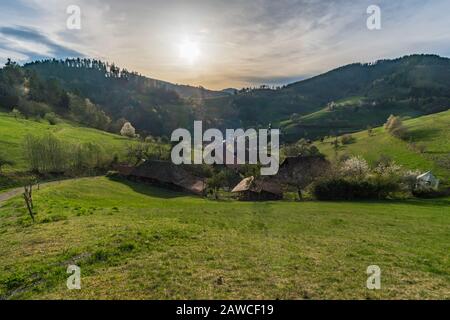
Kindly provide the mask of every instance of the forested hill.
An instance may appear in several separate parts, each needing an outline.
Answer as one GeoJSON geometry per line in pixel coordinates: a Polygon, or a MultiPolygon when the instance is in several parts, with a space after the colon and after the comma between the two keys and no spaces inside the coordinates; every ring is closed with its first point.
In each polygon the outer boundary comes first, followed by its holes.
{"type": "Polygon", "coordinates": [[[93,59],[67,59],[63,61],[54,60],[40,61],[26,64],[24,68],[33,72],[45,79],[57,79],[63,88],[83,97],[89,98],[92,102],[98,105],[115,121],[119,121],[117,127],[126,120],[131,121],[142,134],[166,135],[179,126],[188,126],[193,120],[193,106],[195,102],[210,98],[229,96],[227,93],[208,90],[202,87],[196,87],[185,85],[178,85],[145,77],[135,72],[131,72],[108,63],[93,59]]]}
{"type": "Polygon", "coordinates": [[[232,97],[227,110],[213,101],[207,101],[207,105],[212,111],[206,113],[229,122],[233,118],[244,126],[263,125],[270,123],[275,126],[280,126],[285,138],[292,140],[301,137],[317,138],[325,135],[364,130],[368,125],[375,126],[382,125],[391,113],[403,116],[418,116],[447,110],[450,106],[450,59],[432,55],[412,55],[393,60],[383,60],[369,64],[352,64],[339,68],[318,76],[273,90],[265,86],[255,90],[242,90],[239,94],[232,97]]]}
{"type": "Polygon", "coordinates": [[[197,87],[186,85],[175,84],[146,77],[136,72],[132,72],[109,63],[94,59],[75,59],[35,61],[24,65],[24,67],[35,71],[41,76],[45,78],[55,77],[61,79],[72,89],[78,89],[83,92],[90,89],[84,88],[88,86],[104,86],[110,83],[107,79],[113,79],[132,80],[131,86],[135,85],[141,87],[157,88],[174,91],[182,98],[193,98],[198,99],[225,96],[230,94],[226,92],[208,90],[202,87],[197,87]]]}
{"type": "Polygon", "coordinates": [[[194,120],[205,120],[205,126],[221,128],[280,126],[284,140],[294,140],[304,137],[313,139],[325,136],[357,131],[382,124],[390,114],[413,117],[447,110],[450,105],[450,59],[432,55],[413,55],[393,60],[383,60],[370,64],[351,64],[312,78],[275,89],[263,86],[257,89],[227,90],[218,92],[195,87],[177,85],[143,76],[95,59],[74,59],[38,61],[21,66],[10,61],[0,72],[0,108],[6,111],[17,110],[27,116],[53,118],[52,112],[59,117],[66,118],[92,127],[117,133],[125,121],[131,121],[142,136],[151,135],[157,136],[168,135],[175,129],[181,127],[191,127],[194,120]]]}

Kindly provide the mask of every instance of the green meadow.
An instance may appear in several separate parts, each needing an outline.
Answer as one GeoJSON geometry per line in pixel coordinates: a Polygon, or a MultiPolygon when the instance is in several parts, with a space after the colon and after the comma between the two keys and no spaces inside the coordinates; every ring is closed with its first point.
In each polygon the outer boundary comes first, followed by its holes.
{"type": "MultiPolygon", "coordinates": [[[[445,112],[440,113],[407,120],[403,122],[408,131],[408,137],[405,141],[394,137],[385,131],[383,127],[373,129],[373,136],[369,136],[367,131],[359,132],[351,135],[357,140],[348,145],[341,145],[338,150],[338,157],[345,154],[354,155],[361,155],[372,164],[382,155],[388,156],[399,164],[403,165],[408,168],[426,171],[430,170],[447,184],[450,179],[450,110],[445,112]],[[411,146],[412,143],[425,148],[423,153],[413,149],[411,146]]],[[[328,139],[323,142],[316,142],[317,147],[331,159],[336,156],[335,151],[331,143],[335,139],[328,139]]]]}
{"type": "Polygon", "coordinates": [[[112,153],[122,154],[125,146],[130,140],[121,136],[90,128],[83,127],[76,124],[63,121],[55,125],[51,125],[45,120],[40,121],[17,118],[9,114],[0,112],[0,155],[15,163],[13,166],[4,168],[8,171],[23,171],[27,170],[27,165],[23,148],[24,137],[28,134],[37,135],[43,135],[47,133],[52,133],[57,137],[69,143],[83,143],[92,142],[100,145],[108,151],[112,153]]]}
{"type": "Polygon", "coordinates": [[[35,192],[36,223],[32,223],[21,198],[17,197],[0,204],[0,297],[4,299],[327,299],[450,299],[450,217],[448,210],[450,199],[362,202],[292,202],[242,203],[231,201],[213,201],[124,181],[99,177],[78,179],[44,187],[35,192]],[[382,269],[381,290],[366,289],[367,268],[376,264],[382,269]],[[81,269],[81,290],[67,290],[67,266],[76,263],[81,269]]]}

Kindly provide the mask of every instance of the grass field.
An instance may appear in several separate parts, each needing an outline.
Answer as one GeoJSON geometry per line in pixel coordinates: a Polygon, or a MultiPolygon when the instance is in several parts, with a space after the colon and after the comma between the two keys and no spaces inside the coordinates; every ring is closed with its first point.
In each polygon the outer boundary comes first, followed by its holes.
{"type": "MultiPolygon", "coordinates": [[[[445,183],[449,183],[450,179],[450,136],[450,110],[446,112],[425,116],[404,121],[404,125],[408,130],[408,136],[411,138],[404,141],[393,137],[382,128],[377,128],[373,130],[375,136],[369,137],[367,131],[360,132],[352,135],[357,139],[354,143],[339,147],[338,156],[345,154],[361,155],[373,164],[382,154],[390,157],[398,163],[412,169],[420,169],[424,171],[432,170],[439,178],[443,179],[445,183]],[[413,150],[409,145],[410,140],[419,145],[423,145],[427,148],[423,154],[413,150]]],[[[321,143],[316,144],[320,150],[332,159],[336,156],[331,144],[332,140],[328,139],[321,143]]]]}
{"type": "Polygon", "coordinates": [[[32,120],[20,119],[16,119],[9,114],[0,112],[0,154],[16,164],[12,167],[6,167],[5,169],[11,171],[23,171],[27,169],[24,152],[22,145],[24,138],[27,134],[42,135],[49,132],[54,134],[65,141],[73,143],[81,143],[90,142],[99,144],[109,152],[121,154],[125,148],[125,144],[129,142],[129,139],[102,131],[94,129],[78,126],[64,122],[53,126],[44,120],[40,122],[32,120]]]}
{"type": "Polygon", "coordinates": [[[115,181],[101,177],[62,182],[37,191],[34,198],[38,221],[33,225],[19,197],[0,204],[0,297],[7,299],[72,299],[76,298],[91,299],[240,299],[376,299],[385,298],[450,299],[450,217],[448,210],[450,199],[379,202],[296,202],[242,203],[230,201],[217,202],[121,181],[115,181]],[[382,271],[382,288],[378,292],[366,289],[366,270],[369,265],[379,265],[382,271]],[[81,290],[70,291],[66,287],[66,268],[71,263],[81,267],[81,290]]]}
{"type": "Polygon", "coordinates": [[[412,110],[408,102],[399,102],[391,106],[375,107],[361,107],[360,104],[364,102],[364,97],[352,97],[335,102],[335,107],[331,112],[327,106],[315,112],[283,121],[279,123],[286,138],[290,139],[294,137],[305,136],[312,138],[338,134],[348,132],[357,132],[369,125],[382,124],[386,121],[390,114],[400,115],[403,117],[408,117],[412,118],[419,117],[424,113],[412,110]]]}

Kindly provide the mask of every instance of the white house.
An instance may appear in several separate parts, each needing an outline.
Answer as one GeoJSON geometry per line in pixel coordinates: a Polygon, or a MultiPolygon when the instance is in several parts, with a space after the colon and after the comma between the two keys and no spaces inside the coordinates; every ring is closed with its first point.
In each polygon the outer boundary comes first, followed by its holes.
{"type": "Polygon", "coordinates": [[[430,171],[420,175],[415,179],[417,180],[416,187],[419,189],[432,189],[437,190],[439,186],[439,181],[430,171]]]}

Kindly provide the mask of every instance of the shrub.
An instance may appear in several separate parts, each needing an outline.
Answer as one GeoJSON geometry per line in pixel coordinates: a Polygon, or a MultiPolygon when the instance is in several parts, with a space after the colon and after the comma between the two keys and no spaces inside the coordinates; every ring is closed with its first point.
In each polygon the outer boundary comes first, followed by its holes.
{"type": "Polygon", "coordinates": [[[386,165],[392,162],[393,161],[391,156],[385,154],[381,154],[375,162],[374,164],[376,168],[377,167],[380,165],[386,165]]]}
{"type": "Polygon", "coordinates": [[[41,137],[37,136],[27,135],[24,141],[24,150],[31,170],[42,174],[51,173],[65,173],[73,171],[72,173],[83,173],[88,170],[95,169],[105,170],[111,165],[113,159],[113,155],[109,155],[102,147],[94,143],[74,144],[69,144],[59,139],[50,133],[41,137]]]}
{"type": "Polygon", "coordinates": [[[343,145],[347,145],[352,143],[355,142],[356,139],[351,135],[350,134],[346,134],[341,137],[341,142],[343,145]]]}
{"type": "Polygon", "coordinates": [[[6,158],[0,154],[0,174],[2,173],[2,169],[3,167],[8,165],[9,166],[14,165],[14,162],[11,161],[6,158]]]}
{"type": "Polygon", "coordinates": [[[22,118],[22,114],[17,108],[13,108],[11,112],[11,115],[14,116],[15,119],[22,118]]]}
{"type": "Polygon", "coordinates": [[[399,117],[392,115],[388,118],[388,119],[384,126],[387,131],[392,135],[401,139],[406,139],[407,137],[407,130],[403,125],[402,121],[399,117]]]}
{"type": "Polygon", "coordinates": [[[60,121],[56,114],[54,112],[50,112],[45,114],[44,119],[48,121],[50,125],[55,125],[59,123],[60,121]]]}
{"type": "Polygon", "coordinates": [[[442,197],[450,195],[449,194],[449,192],[444,191],[440,191],[429,189],[416,189],[414,190],[413,191],[413,195],[418,198],[422,198],[427,199],[442,197]]]}
{"type": "Polygon", "coordinates": [[[33,116],[43,116],[47,113],[51,112],[51,108],[46,104],[41,102],[39,102],[23,99],[21,98],[17,106],[18,111],[19,111],[27,118],[33,116]]]}
{"type": "Polygon", "coordinates": [[[40,173],[62,173],[69,167],[69,157],[67,145],[66,145],[52,134],[48,134],[40,137],[29,135],[25,137],[24,145],[26,156],[29,162],[30,169],[40,173]]]}
{"type": "Polygon", "coordinates": [[[353,180],[349,180],[341,178],[333,178],[317,181],[313,187],[313,192],[316,198],[320,200],[345,200],[368,199],[381,199],[387,197],[388,194],[396,189],[396,185],[388,181],[375,181],[367,180],[361,181],[353,180]]]}
{"type": "Polygon", "coordinates": [[[104,149],[100,146],[94,143],[85,143],[74,146],[71,156],[72,161],[71,168],[77,172],[81,172],[92,169],[107,169],[114,160],[114,156],[108,155],[104,149]]]}

